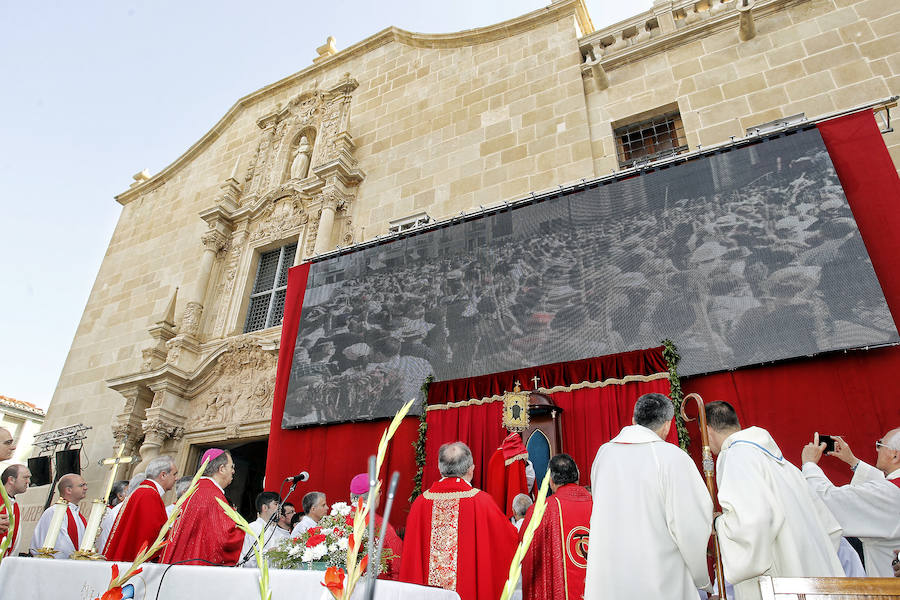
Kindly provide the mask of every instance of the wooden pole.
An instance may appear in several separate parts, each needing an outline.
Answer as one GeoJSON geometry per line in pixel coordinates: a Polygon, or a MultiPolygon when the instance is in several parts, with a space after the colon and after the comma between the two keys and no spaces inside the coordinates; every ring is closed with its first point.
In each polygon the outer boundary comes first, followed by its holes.
{"type": "MultiPolygon", "coordinates": [[[[696,393],[690,393],[684,397],[681,407],[681,416],[685,422],[693,420],[686,416],[685,408],[690,399],[696,400],[698,408],[698,417],[702,448],[702,465],[707,487],[714,505],[716,501],[716,495],[714,473],[714,463],[709,443],[706,425],[706,416],[705,405],[701,396],[696,393]]],[[[720,548],[717,533],[713,526],[712,534],[714,545],[716,580],[720,599],[727,600],[720,548]]]]}

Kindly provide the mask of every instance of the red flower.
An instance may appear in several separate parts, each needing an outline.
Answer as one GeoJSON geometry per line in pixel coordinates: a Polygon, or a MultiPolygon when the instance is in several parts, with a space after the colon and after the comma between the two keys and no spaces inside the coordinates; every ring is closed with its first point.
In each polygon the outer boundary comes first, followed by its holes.
{"type": "Polygon", "coordinates": [[[342,537],[343,533],[343,530],[339,527],[334,527],[333,530],[333,534],[337,536],[342,537]]]}
{"type": "Polygon", "coordinates": [[[321,533],[321,528],[320,526],[316,526],[307,530],[308,533],[312,536],[313,536],[317,535],[321,533]]]}
{"type": "MultiPolygon", "coordinates": [[[[112,587],[112,585],[119,576],[119,569],[117,564],[113,564],[111,567],[111,573],[110,588],[101,596],[94,600],[122,600],[123,596],[123,591],[122,586],[118,586],[112,587]]],[[[132,574],[135,575],[139,574],[143,570],[139,568],[132,574]]],[[[126,587],[131,587],[130,585],[126,587]]]]}
{"type": "Polygon", "coordinates": [[[354,517],[351,515],[347,515],[349,516],[345,516],[345,522],[347,526],[352,527],[353,527],[354,521],[354,517]]]}
{"type": "Polygon", "coordinates": [[[365,573],[367,569],[368,561],[368,555],[365,555],[360,563],[360,573],[365,573]]]}
{"type": "Polygon", "coordinates": [[[306,542],[306,547],[311,548],[316,546],[326,541],[326,536],[323,534],[314,535],[309,537],[306,542]]]}
{"type": "Polygon", "coordinates": [[[328,567],[325,573],[325,580],[320,584],[328,589],[328,590],[336,600],[339,600],[343,591],[345,574],[343,570],[337,567],[331,566],[333,567],[328,567]]]}

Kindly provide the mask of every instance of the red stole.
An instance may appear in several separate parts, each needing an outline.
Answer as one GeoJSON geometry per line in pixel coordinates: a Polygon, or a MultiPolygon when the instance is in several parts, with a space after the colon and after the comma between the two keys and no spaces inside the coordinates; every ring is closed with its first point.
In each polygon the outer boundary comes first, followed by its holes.
{"type": "MultiPolygon", "coordinates": [[[[522,564],[522,587],[524,600],[580,600],[584,594],[590,520],[592,508],[592,497],[588,491],[577,484],[568,484],[559,488],[555,494],[549,498],[546,511],[522,564]]],[[[533,515],[533,506],[527,513],[520,530],[520,535],[524,532],[533,515]]]]}
{"type": "Polygon", "coordinates": [[[896,478],[894,479],[888,479],[889,482],[900,487],[900,478],[896,478]]]}
{"type": "MultiPolygon", "coordinates": [[[[75,550],[78,550],[80,543],[80,536],[78,533],[78,529],[73,510],[72,510],[70,506],[67,509],[67,532],[75,550]]],[[[84,516],[79,513],[79,515],[84,527],[87,524],[84,516]]]]}
{"type": "Polygon", "coordinates": [[[244,534],[226,514],[216,500],[218,498],[227,503],[227,499],[216,483],[207,478],[201,478],[198,483],[198,488],[182,506],[182,510],[168,536],[168,541],[160,562],[203,565],[208,564],[200,559],[219,565],[234,566],[239,558],[244,538],[244,534]]]}
{"type": "Polygon", "coordinates": [[[525,465],[528,458],[527,451],[518,433],[511,433],[504,440],[502,446],[495,451],[489,460],[486,475],[485,491],[492,496],[508,518],[513,517],[512,500],[520,493],[528,494],[525,470],[525,465]]]}
{"type": "Polygon", "coordinates": [[[125,500],[117,515],[102,553],[108,561],[121,561],[130,562],[134,560],[144,544],[148,546],[153,543],[167,518],[164,504],[156,486],[152,481],[145,480],[125,500]]]}
{"type": "MultiPolygon", "coordinates": [[[[19,504],[13,500],[13,514],[15,522],[15,527],[11,534],[11,543],[4,556],[10,556],[16,547],[17,539],[18,534],[21,528],[21,522],[19,504]]],[[[0,505],[0,515],[6,514],[5,506],[0,505]]],[[[6,534],[10,536],[10,533],[6,534]]]]}
{"type": "Polygon", "coordinates": [[[435,483],[413,503],[407,523],[407,533],[403,543],[404,553],[400,571],[400,579],[406,582],[433,586],[456,591],[463,600],[497,600],[507,579],[510,562],[517,546],[517,536],[515,528],[500,510],[492,497],[458,478],[447,478],[435,483]]]}

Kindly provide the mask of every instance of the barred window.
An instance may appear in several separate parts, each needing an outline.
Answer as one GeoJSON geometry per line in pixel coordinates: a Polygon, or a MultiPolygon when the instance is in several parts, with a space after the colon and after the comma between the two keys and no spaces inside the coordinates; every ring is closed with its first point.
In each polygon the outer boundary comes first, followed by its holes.
{"type": "Polygon", "coordinates": [[[297,244],[293,243],[261,254],[253,287],[251,292],[249,305],[244,329],[245,333],[280,325],[283,319],[288,273],[288,269],[292,266],[297,249],[297,244]]]}
{"type": "Polygon", "coordinates": [[[632,166],[637,162],[641,162],[653,160],[672,154],[676,154],[688,148],[679,111],[675,110],[613,129],[616,140],[619,165],[623,168],[632,166]]]}

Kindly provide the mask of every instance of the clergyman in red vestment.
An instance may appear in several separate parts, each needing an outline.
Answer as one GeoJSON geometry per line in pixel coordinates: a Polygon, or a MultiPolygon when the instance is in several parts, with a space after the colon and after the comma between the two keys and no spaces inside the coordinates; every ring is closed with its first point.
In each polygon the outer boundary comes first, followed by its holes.
{"type": "Polygon", "coordinates": [[[527,470],[529,466],[527,451],[520,434],[512,431],[503,441],[501,447],[496,450],[489,460],[486,475],[485,491],[492,496],[509,518],[513,518],[512,501],[520,492],[530,496],[530,485],[528,481],[527,470]]]}
{"type": "MultiPolygon", "coordinates": [[[[18,535],[21,530],[21,514],[19,506],[16,500],[16,496],[25,492],[30,484],[31,472],[25,465],[17,464],[13,464],[3,470],[2,475],[0,475],[0,485],[4,485],[13,507],[13,514],[15,518],[15,523],[13,531],[9,534],[11,537],[11,543],[6,552],[6,556],[14,555],[18,539],[18,535]]],[[[5,514],[5,506],[0,505],[0,514],[5,514]]],[[[0,534],[1,540],[4,534],[0,534]]]]}
{"type": "Polygon", "coordinates": [[[172,457],[167,455],[153,458],[145,468],[146,477],[126,499],[119,509],[102,553],[108,561],[133,561],[146,543],[148,547],[153,543],[167,519],[167,515],[162,496],[173,487],[178,475],[178,470],[172,457]]]}
{"type": "Polygon", "coordinates": [[[227,502],[223,489],[233,481],[234,465],[230,452],[211,448],[204,453],[201,463],[209,456],[210,461],[205,469],[195,492],[182,506],[182,510],[171,531],[161,562],[200,565],[208,564],[234,566],[238,560],[245,535],[226,514],[216,500],[217,498],[227,502]]]}
{"type": "Polygon", "coordinates": [[[406,582],[455,590],[463,600],[497,600],[507,579],[510,563],[517,546],[517,532],[490,495],[471,486],[470,482],[474,474],[474,463],[470,449],[461,441],[441,446],[439,453],[439,468],[442,478],[414,501],[408,517],[400,579],[406,582]]]}
{"type": "MultiPolygon", "coordinates": [[[[380,575],[378,579],[386,579],[391,580],[399,578],[403,543],[392,525],[388,522],[385,532],[383,548],[392,552],[394,556],[388,563],[386,571],[380,575]]],[[[367,473],[362,473],[352,478],[350,485],[350,504],[355,507],[358,498],[367,499],[369,488],[369,481],[367,473]]],[[[376,522],[375,527],[376,533],[380,532],[384,518],[375,513],[376,522]]]]}
{"type": "MultiPolygon", "coordinates": [[[[549,462],[550,486],[554,493],[547,501],[546,511],[536,531],[531,545],[523,560],[522,567],[522,588],[524,600],[581,600],[584,594],[592,500],[591,494],[583,487],[578,485],[579,471],[573,459],[568,454],[557,454],[549,462]]],[[[533,514],[533,506],[526,514],[520,533],[524,532],[533,514]]]]}

